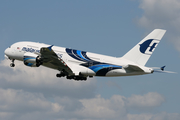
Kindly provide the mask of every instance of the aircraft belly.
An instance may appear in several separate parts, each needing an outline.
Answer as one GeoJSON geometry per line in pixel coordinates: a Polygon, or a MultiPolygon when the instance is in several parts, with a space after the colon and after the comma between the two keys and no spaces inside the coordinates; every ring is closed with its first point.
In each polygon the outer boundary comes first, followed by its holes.
{"type": "Polygon", "coordinates": [[[108,72],[107,72],[105,76],[110,77],[112,77],[115,76],[113,77],[118,76],[129,76],[140,75],[147,74],[143,72],[128,72],[123,69],[114,69],[116,70],[112,70],[108,72]]]}

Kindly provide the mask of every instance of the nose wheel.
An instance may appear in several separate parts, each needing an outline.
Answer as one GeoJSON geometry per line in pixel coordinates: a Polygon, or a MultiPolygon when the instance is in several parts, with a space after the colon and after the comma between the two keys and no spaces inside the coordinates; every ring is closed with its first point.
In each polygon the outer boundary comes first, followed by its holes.
{"type": "Polygon", "coordinates": [[[14,61],[16,60],[14,59],[12,59],[12,64],[11,62],[10,67],[15,67],[14,61]]]}

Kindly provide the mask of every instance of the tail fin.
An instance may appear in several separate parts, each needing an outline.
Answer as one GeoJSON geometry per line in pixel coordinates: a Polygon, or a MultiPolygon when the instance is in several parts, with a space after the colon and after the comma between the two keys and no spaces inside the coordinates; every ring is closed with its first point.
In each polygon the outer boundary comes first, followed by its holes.
{"type": "Polygon", "coordinates": [[[164,35],[166,31],[167,30],[157,29],[154,30],[141,41],[128,52],[122,57],[128,60],[132,61],[140,65],[143,65],[144,66],[147,62],[150,57],[160,41],[164,35]]]}

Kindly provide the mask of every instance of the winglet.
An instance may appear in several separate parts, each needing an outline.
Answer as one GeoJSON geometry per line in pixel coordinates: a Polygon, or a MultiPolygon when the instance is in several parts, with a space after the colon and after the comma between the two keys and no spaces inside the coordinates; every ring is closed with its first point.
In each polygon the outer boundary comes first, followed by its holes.
{"type": "Polygon", "coordinates": [[[51,52],[51,50],[54,45],[50,45],[52,46],[46,47],[50,50],[51,52]]]}

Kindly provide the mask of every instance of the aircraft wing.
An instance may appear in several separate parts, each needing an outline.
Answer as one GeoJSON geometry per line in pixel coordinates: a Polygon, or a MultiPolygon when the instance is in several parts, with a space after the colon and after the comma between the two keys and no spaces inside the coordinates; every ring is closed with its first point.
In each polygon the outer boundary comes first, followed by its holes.
{"type": "Polygon", "coordinates": [[[43,47],[40,49],[40,53],[42,61],[43,61],[43,65],[48,66],[52,68],[56,69],[60,71],[65,70],[65,73],[66,71],[69,75],[73,75],[73,73],[69,66],[59,57],[58,56],[52,49],[53,45],[49,47],[43,47]]]}

